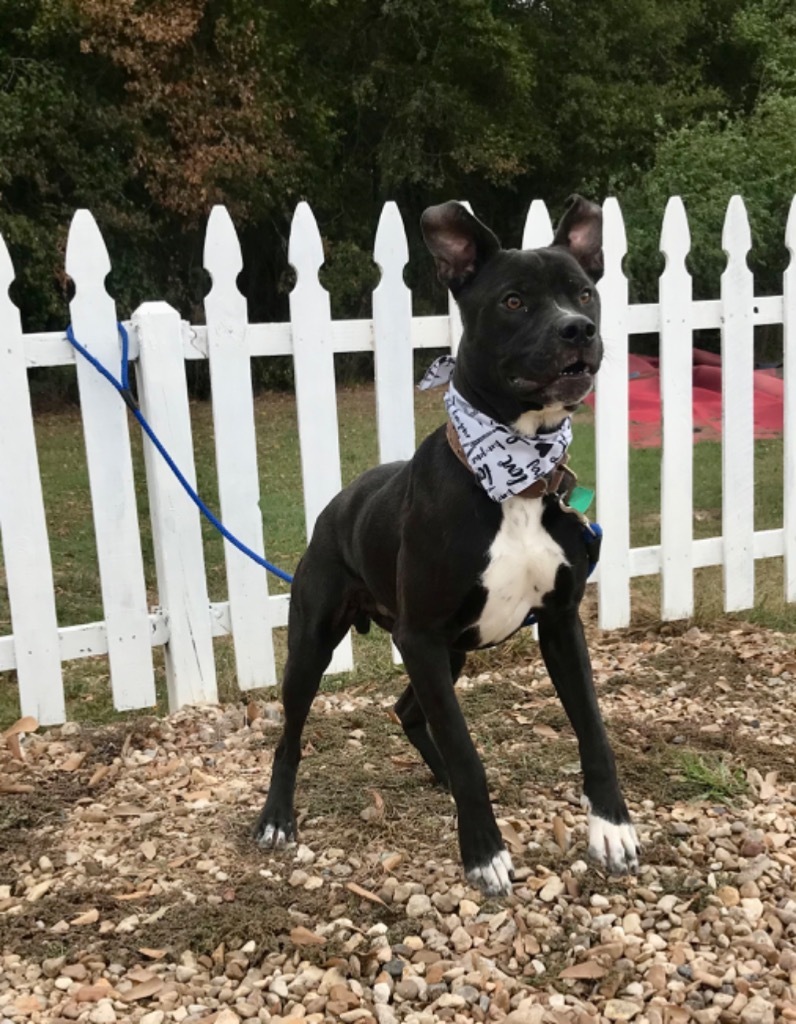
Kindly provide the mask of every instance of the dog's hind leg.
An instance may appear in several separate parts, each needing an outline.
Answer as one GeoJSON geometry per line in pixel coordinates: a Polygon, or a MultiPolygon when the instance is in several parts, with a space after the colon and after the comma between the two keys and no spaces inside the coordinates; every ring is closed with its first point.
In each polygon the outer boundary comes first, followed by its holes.
{"type": "Polygon", "coordinates": [[[327,575],[322,588],[317,585],[318,574],[305,571],[301,576],[297,570],[291,602],[288,635],[288,654],[282,684],[282,699],[284,711],[284,729],[275,753],[271,783],[265,804],[253,830],[254,837],[262,847],[282,846],[296,837],[294,798],[297,771],[301,756],[301,736],[311,705],[317,693],[323,673],[331,660],[333,652],[351,625],[350,619],[342,614],[340,596],[345,590],[345,580],[337,578],[339,573],[327,575]],[[323,596],[328,596],[327,608],[320,607],[323,596]],[[317,581],[313,587],[305,586],[313,577],[317,581]],[[311,599],[304,599],[308,590],[312,592],[311,599]]]}
{"type": "MultiPolygon", "coordinates": [[[[431,735],[425,715],[421,708],[411,684],[409,684],[394,706],[394,710],[399,719],[407,737],[420,754],[438,783],[448,788],[449,780],[443,759],[431,735]]],[[[451,651],[451,671],[454,685],[463,667],[466,659],[465,652],[451,651]]]]}

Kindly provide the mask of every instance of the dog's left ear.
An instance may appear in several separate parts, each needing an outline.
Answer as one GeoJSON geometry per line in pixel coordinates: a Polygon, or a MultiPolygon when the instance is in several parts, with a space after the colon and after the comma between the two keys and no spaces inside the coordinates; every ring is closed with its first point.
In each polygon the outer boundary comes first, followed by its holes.
{"type": "Polygon", "coordinates": [[[603,275],[604,267],[602,245],[602,208],[578,195],[573,195],[567,198],[565,212],[557,227],[552,245],[566,248],[595,282],[603,275]]]}
{"type": "Polygon", "coordinates": [[[449,287],[454,296],[501,247],[498,239],[493,232],[474,216],[460,202],[451,201],[426,209],[421,217],[421,228],[426,245],[434,257],[440,281],[449,287]]]}

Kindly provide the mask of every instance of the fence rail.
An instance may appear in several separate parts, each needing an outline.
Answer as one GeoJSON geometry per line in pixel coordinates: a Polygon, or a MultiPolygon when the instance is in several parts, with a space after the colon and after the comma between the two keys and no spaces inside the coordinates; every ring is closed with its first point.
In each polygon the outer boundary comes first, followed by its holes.
{"type": "MultiPolygon", "coordinates": [[[[627,247],[620,206],[613,198],[604,206],[605,274],[600,284],[606,359],[599,377],[595,410],[598,502],[605,538],[597,580],[600,626],[614,629],[630,622],[632,577],[660,575],[663,619],[687,618],[694,610],[694,570],[719,564],[724,569],[724,605],[727,610],[750,608],[754,601],[754,562],[784,556],[786,600],[796,601],[796,204],[792,205],[784,239],[791,256],[780,296],[756,297],[746,258],[752,244],[744,204],[738,196],[729,203],[722,241],[728,259],[718,299],[693,301],[686,259],[691,245],[683,202],[671,198],[660,234],[665,263],[657,303],[630,304],[622,263],[627,247]],[[628,341],[633,334],[659,334],[661,345],[662,459],[660,544],[633,549],[630,543],[628,435],[628,341]],[[723,508],[721,536],[694,540],[691,388],[693,332],[707,327],[721,331],[723,378],[723,508]],[[753,328],[782,323],[784,344],[784,512],[782,528],[755,532],[753,500],[753,328]]],[[[153,647],[164,646],[170,705],[217,700],[213,637],[232,635],[238,681],[244,690],[275,682],[273,630],[286,624],[289,596],[269,594],[266,574],[236,550],[225,549],[228,600],[209,603],[198,512],[148,445],[145,449],[146,484],[152,521],[159,606],[147,607],[126,409],[109,385],[80,360],[76,368],[83,420],[104,615],[103,622],[59,627],[27,372],[30,368],[75,364],[75,353],[62,332],[22,333],[19,312],[7,296],[15,271],[0,237],[0,529],[14,634],[0,637],[0,671],[16,670],[21,711],[48,725],[65,720],[62,663],[107,654],[115,707],[123,710],[154,704],[153,647]]],[[[229,528],[258,553],[264,550],[249,361],[254,357],[288,355],[294,360],[307,535],[341,480],[333,354],[374,351],[379,457],[384,461],[410,456],[414,446],[412,350],[456,348],[461,325],[454,305],[446,316],[413,317],[403,273],[409,250],[396,204],[386,203],[376,232],[374,256],[382,277],[373,294],[373,319],[334,321],[318,273],[324,259],[321,237],[310,208],[302,202],[295,213],[287,255],[297,274],[288,323],[250,324],[235,282],[243,261],[234,226],[224,208],[214,208],[208,224],[203,262],[213,284],[205,300],[206,326],[190,326],[164,303],[145,303],[130,322],[130,351],[143,410],[189,480],[195,475],[185,370],[186,360],[208,359],[211,377],[215,451],[222,516],[229,528]]],[[[118,364],[117,313],[103,283],[112,264],[91,213],[78,211],[69,232],[65,267],[77,287],[69,312],[77,337],[107,365],[118,364]]],[[[526,248],[550,243],[553,228],[543,202],[532,203],[521,242],[526,248]]],[[[349,638],[339,647],[330,670],[344,671],[353,665],[349,638]]]]}

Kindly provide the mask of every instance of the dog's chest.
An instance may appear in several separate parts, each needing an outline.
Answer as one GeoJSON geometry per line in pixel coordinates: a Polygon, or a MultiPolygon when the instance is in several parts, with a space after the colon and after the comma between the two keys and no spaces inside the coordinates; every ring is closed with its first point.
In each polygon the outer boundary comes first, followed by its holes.
{"type": "Polygon", "coordinates": [[[553,590],[559,566],[568,563],[560,546],[542,525],[543,500],[519,498],[509,498],[502,504],[503,518],[500,528],[490,547],[488,565],[481,578],[481,584],[487,591],[487,598],[478,625],[481,645],[497,643],[519,628],[531,608],[539,606],[545,594],[553,590]]]}

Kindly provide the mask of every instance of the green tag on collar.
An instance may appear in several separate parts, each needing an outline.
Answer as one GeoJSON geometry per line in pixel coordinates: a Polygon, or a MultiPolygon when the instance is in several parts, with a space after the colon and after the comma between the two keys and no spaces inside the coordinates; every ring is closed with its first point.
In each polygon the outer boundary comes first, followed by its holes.
{"type": "Polygon", "coordinates": [[[577,485],[573,490],[568,501],[569,506],[581,513],[585,514],[591,505],[593,501],[595,494],[594,490],[577,485]]]}

